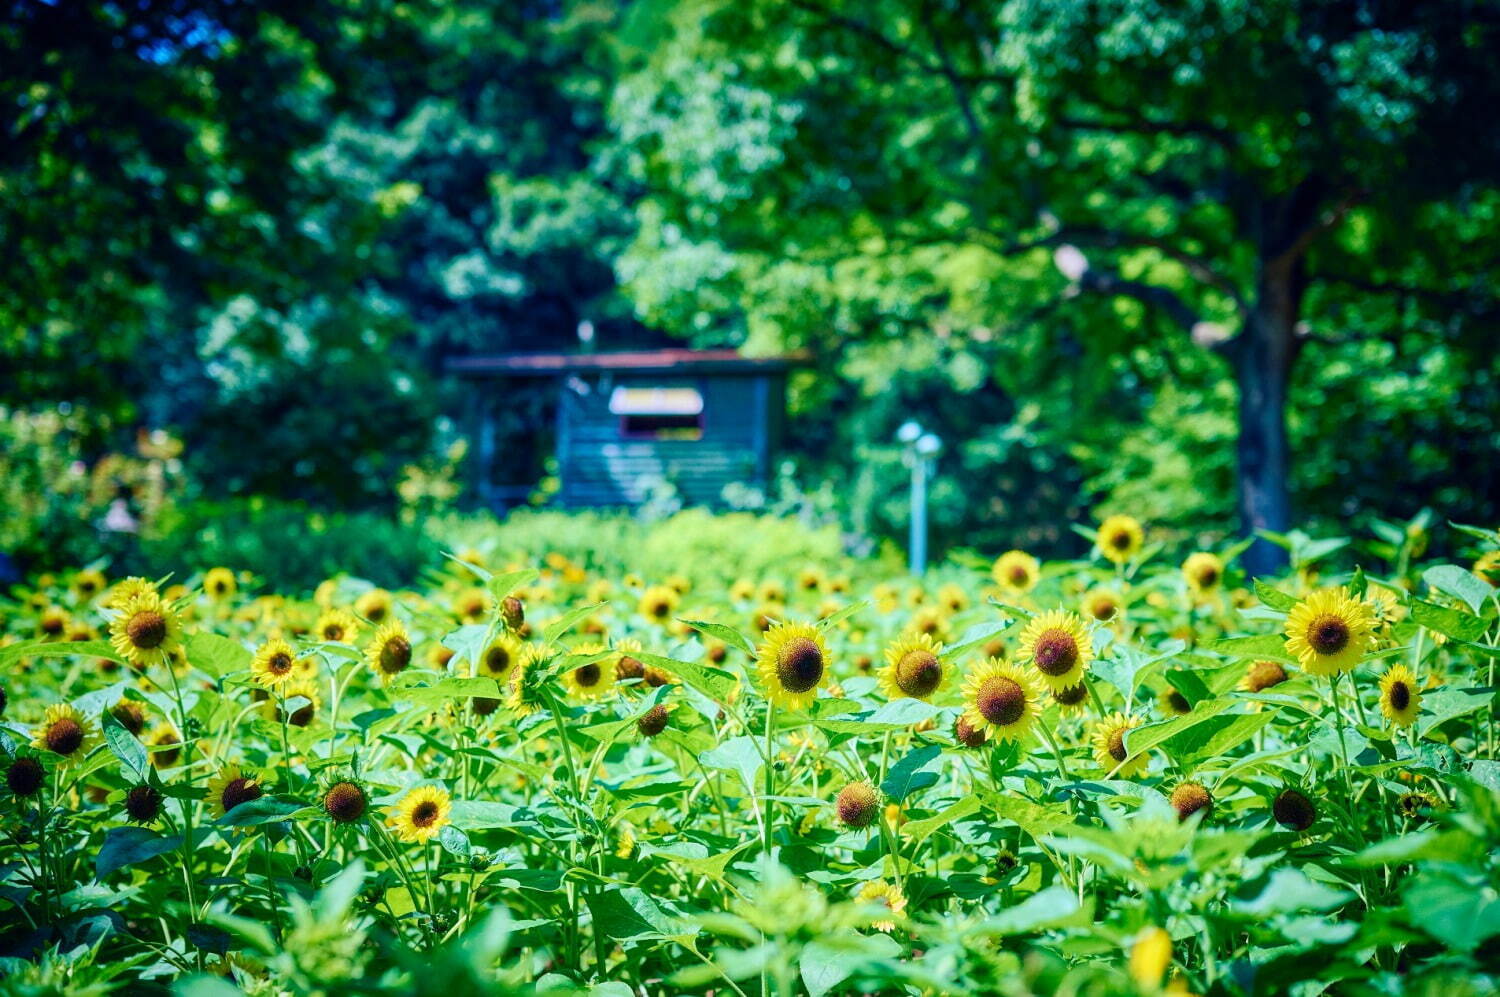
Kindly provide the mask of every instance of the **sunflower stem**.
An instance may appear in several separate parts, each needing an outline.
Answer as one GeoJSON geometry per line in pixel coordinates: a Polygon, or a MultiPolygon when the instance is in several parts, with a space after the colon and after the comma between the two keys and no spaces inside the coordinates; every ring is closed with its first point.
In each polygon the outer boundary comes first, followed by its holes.
{"type": "Polygon", "coordinates": [[[773,802],[771,798],[774,794],[775,773],[774,764],[774,724],[776,705],[768,700],[764,736],[765,775],[764,784],[762,834],[762,855],[769,855],[773,821],[773,802]]]}
{"type": "Polygon", "coordinates": [[[1039,715],[1036,720],[1039,729],[1054,755],[1061,775],[1067,781],[1071,783],[1072,779],[1061,751],[1045,721],[1039,715]]]}

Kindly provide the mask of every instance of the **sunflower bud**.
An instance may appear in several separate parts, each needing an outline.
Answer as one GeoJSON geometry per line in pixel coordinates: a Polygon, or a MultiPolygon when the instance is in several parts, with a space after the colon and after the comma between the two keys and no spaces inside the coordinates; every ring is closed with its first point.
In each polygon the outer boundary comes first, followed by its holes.
{"type": "Polygon", "coordinates": [[[836,808],[839,819],[847,828],[860,829],[870,826],[877,819],[879,806],[878,797],[874,788],[868,781],[847,784],[837,795],[836,808]]]}
{"type": "Polygon", "coordinates": [[[1211,795],[1205,787],[1195,782],[1184,782],[1174,789],[1170,798],[1171,805],[1177,812],[1180,821],[1185,821],[1195,813],[1201,810],[1205,820],[1212,814],[1213,800],[1211,795]]]}
{"type": "Polygon", "coordinates": [[[516,632],[520,631],[525,621],[523,603],[517,596],[507,596],[501,603],[501,617],[507,629],[516,632]]]}

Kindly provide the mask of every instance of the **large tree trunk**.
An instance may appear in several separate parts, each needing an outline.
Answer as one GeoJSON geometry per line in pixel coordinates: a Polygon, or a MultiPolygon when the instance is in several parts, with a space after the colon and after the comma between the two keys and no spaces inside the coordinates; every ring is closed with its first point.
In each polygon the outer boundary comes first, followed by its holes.
{"type": "MultiPolygon", "coordinates": [[[[1283,533],[1290,528],[1289,454],[1286,424],[1286,406],[1303,286],[1301,254],[1291,259],[1274,259],[1263,263],[1256,291],[1256,299],[1244,328],[1234,345],[1234,362],[1239,391],[1238,504],[1242,527],[1247,536],[1260,529],[1283,533]]],[[[1243,557],[1243,566],[1251,576],[1279,572],[1287,566],[1287,553],[1275,544],[1258,537],[1243,557]]]]}

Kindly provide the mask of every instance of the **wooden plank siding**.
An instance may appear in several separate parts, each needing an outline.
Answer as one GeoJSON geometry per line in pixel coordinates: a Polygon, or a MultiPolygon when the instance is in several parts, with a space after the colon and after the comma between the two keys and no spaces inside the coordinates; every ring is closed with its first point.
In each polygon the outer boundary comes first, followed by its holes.
{"type": "Polygon", "coordinates": [[[765,486],[768,474],[773,406],[780,407],[781,377],[764,373],[683,375],[613,373],[594,377],[573,377],[563,382],[558,410],[558,452],[561,480],[560,502],[569,506],[636,505],[648,500],[654,479],[672,483],[687,504],[720,505],[725,486],[737,482],[765,486]],[[620,416],[609,410],[610,394],[615,387],[694,387],[704,400],[701,439],[657,439],[625,437],[620,416]]]}

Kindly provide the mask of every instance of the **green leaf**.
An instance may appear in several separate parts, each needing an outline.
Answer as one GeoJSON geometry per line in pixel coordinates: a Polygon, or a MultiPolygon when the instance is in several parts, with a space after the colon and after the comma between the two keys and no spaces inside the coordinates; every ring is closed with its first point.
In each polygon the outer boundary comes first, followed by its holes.
{"type": "Polygon", "coordinates": [[[955,662],[971,651],[980,647],[1009,628],[1013,622],[1009,620],[979,622],[968,627],[955,644],[945,648],[942,656],[955,662]]]}
{"type": "Polygon", "coordinates": [[[1076,895],[1070,890],[1057,884],[1033,895],[1017,905],[1007,908],[979,925],[977,930],[983,934],[1002,935],[1024,934],[1059,925],[1070,920],[1082,910],[1076,895]]]}
{"type": "Polygon", "coordinates": [[[1441,689],[1423,694],[1421,702],[1421,714],[1417,730],[1423,737],[1444,723],[1483,708],[1494,700],[1495,691],[1488,689],[1441,689]]]}
{"type": "Polygon", "coordinates": [[[1276,869],[1259,895],[1249,901],[1234,901],[1230,906],[1237,914],[1254,919],[1264,919],[1273,915],[1304,911],[1328,911],[1340,906],[1354,898],[1353,892],[1334,888],[1314,880],[1297,867],[1276,869]]]}
{"type": "Polygon", "coordinates": [[[1490,585],[1466,569],[1455,565],[1439,565],[1427,569],[1423,574],[1423,579],[1430,588],[1459,599],[1466,604],[1476,615],[1480,613],[1495,591],[1490,585]]]}
{"type": "Polygon", "coordinates": [[[1283,612],[1291,610],[1297,603],[1297,599],[1260,580],[1255,580],[1254,585],[1254,591],[1258,599],[1264,604],[1269,607],[1283,612]]]}
{"type": "Polygon", "coordinates": [[[542,638],[543,643],[548,644],[554,643],[562,636],[601,607],[604,603],[597,603],[575,607],[547,625],[543,631],[542,638]]]}
{"type": "Polygon", "coordinates": [[[756,790],[756,779],[764,763],[755,737],[741,734],[699,754],[699,760],[705,767],[729,771],[738,773],[746,790],[753,795],[756,790]]]}
{"type": "Polygon", "coordinates": [[[532,584],[540,577],[540,572],[535,569],[518,569],[493,576],[488,583],[488,587],[497,604],[517,589],[532,584]]]}
{"type": "Polygon", "coordinates": [[[1040,838],[1070,823],[1071,819],[1066,809],[1060,805],[1036,803],[1017,794],[1007,793],[983,792],[981,796],[985,806],[1000,818],[1011,821],[1034,838],[1040,838]]]}
{"type": "Polygon", "coordinates": [[[901,827],[902,840],[918,844],[933,833],[949,824],[973,815],[981,810],[981,802],[977,794],[969,794],[930,817],[909,821],[901,827]]]}
{"type": "Polygon", "coordinates": [[[590,894],[587,901],[596,930],[617,941],[645,938],[691,937],[695,931],[669,915],[644,891],[636,887],[610,888],[604,892],[590,894]]]}
{"type": "Polygon", "coordinates": [[[1411,602],[1411,620],[1416,623],[1454,639],[1466,642],[1476,641],[1485,634],[1486,624],[1483,619],[1458,609],[1440,606],[1414,598],[1411,602]]]}
{"type": "Polygon", "coordinates": [[[185,643],[185,651],[190,664],[211,676],[218,677],[248,669],[252,658],[252,653],[237,641],[212,633],[197,633],[188,637],[185,643]]]}
{"type": "Polygon", "coordinates": [[[940,746],[931,744],[915,748],[891,766],[880,788],[885,795],[897,803],[904,801],[910,794],[933,784],[938,780],[938,774],[930,769],[936,768],[941,759],[942,752],[940,746]]]}
{"type": "Polygon", "coordinates": [[[219,826],[235,827],[256,826],[282,821],[303,808],[303,804],[284,800],[271,796],[264,796],[257,799],[239,804],[214,822],[219,826]]]}
{"type": "Polygon", "coordinates": [[[1170,738],[1163,748],[1183,769],[1191,769],[1207,761],[1228,757],[1235,748],[1252,738],[1257,731],[1266,726],[1276,717],[1273,711],[1266,710],[1252,713],[1216,716],[1201,724],[1193,725],[1170,738]]]}
{"type": "Polygon", "coordinates": [[[659,668],[679,678],[686,684],[718,703],[723,704],[732,696],[738,685],[738,679],[730,672],[712,666],[683,661],[645,652],[636,652],[630,655],[645,664],[659,668]]]}
{"type": "Polygon", "coordinates": [[[30,657],[88,656],[105,658],[124,664],[126,660],[117,653],[109,642],[102,640],[75,642],[62,642],[37,639],[0,647],[0,669],[30,657]]]}
{"type": "Polygon", "coordinates": [[[1146,725],[1130,730],[1124,737],[1125,746],[1129,755],[1143,754],[1170,739],[1209,721],[1234,705],[1236,701],[1227,697],[1203,702],[1196,705],[1191,713],[1156,723],[1146,725]]]}
{"type": "Polygon", "coordinates": [[[852,604],[818,621],[816,625],[821,630],[827,630],[850,618],[867,607],[869,602],[861,601],[852,604]]]}
{"type": "Polygon", "coordinates": [[[96,878],[102,880],[113,872],[125,867],[143,862],[176,849],[182,844],[181,835],[167,836],[148,828],[131,825],[109,828],[95,858],[96,878]]]}
{"type": "Polygon", "coordinates": [[[1279,633],[1227,638],[1216,641],[1208,646],[1207,650],[1227,656],[1248,659],[1268,659],[1295,663],[1295,659],[1288,654],[1285,647],[1285,637],[1279,633]]]}
{"type": "Polygon", "coordinates": [[[753,657],[756,653],[754,646],[738,629],[716,622],[688,620],[684,619],[680,621],[700,632],[716,638],[725,644],[739,649],[753,657]]]}
{"type": "Polygon", "coordinates": [[[468,837],[462,829],[453,823],[443,825],[438,835],[439,844],[448,852],[458,857],[467,859],[472,853],[472,847],[468,837]]]}
{"type": "Polygon", "coordinates": [[[106,743],[110,751],[121,763],[128,777],[133,780],[140,781],[145,779],[150,770],[147,752],[144,745],[108,710],[102,713],[102,728],[106,743]]]}

